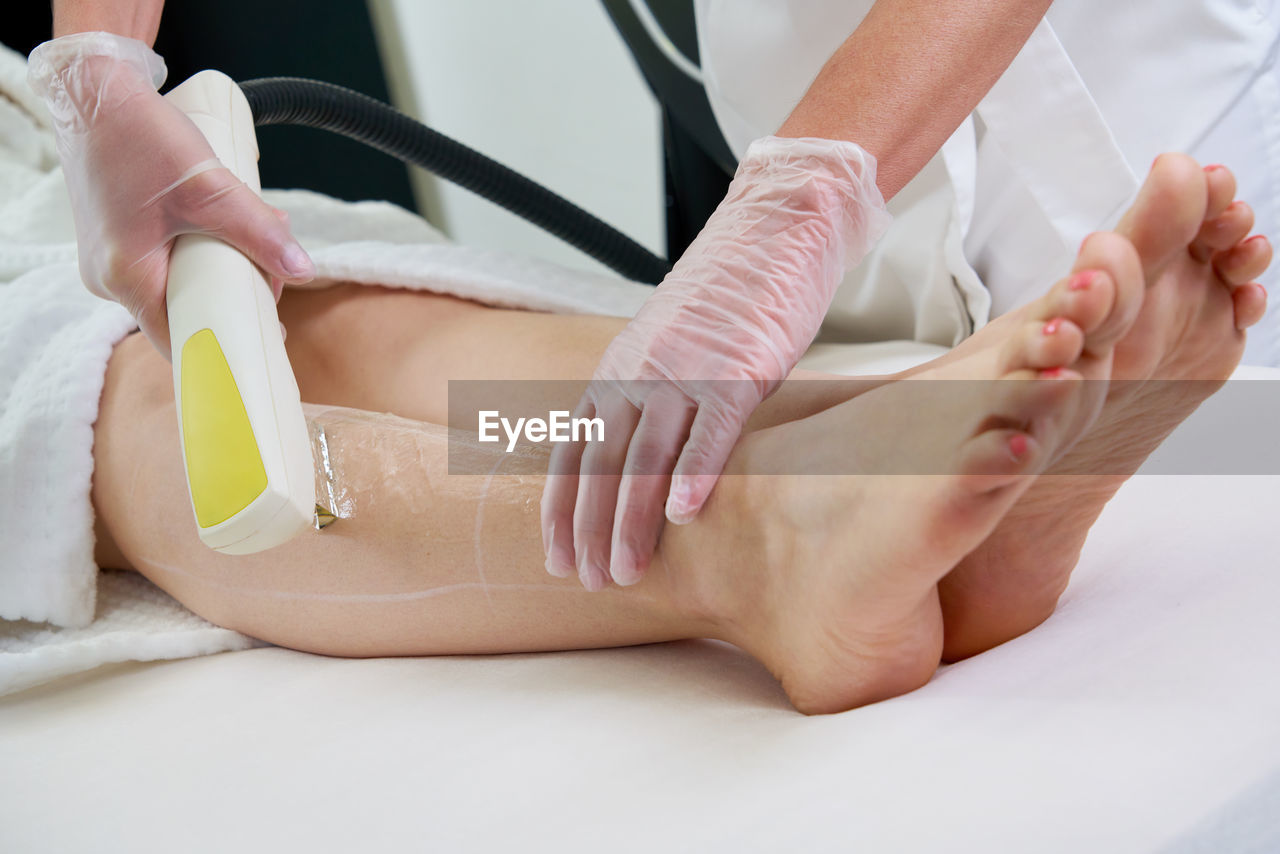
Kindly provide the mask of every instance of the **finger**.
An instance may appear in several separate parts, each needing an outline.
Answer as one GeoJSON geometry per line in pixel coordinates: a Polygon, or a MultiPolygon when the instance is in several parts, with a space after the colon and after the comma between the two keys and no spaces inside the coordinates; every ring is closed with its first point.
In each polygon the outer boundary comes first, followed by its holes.
{"type": "Polygon", "coordinates": [[[267,273],[288,282],[304,282],[314,278],[315,270],[312,261],[293,236],[287,223],[249,187],[238,180],[227,170],[216,169],[195,176],[189,183],[204,181],[203,186],[190,192],[206,196],[201,204],[193,209],[199,212],[190,216],[192,225],[233,245],[267,273]]]}
{"type": "Polygon", "coordinates": [[[690,438],[682,450],[674,470],[670,495],[666,507],[666,518],[674,524],[687,524],[695,518],[710,495],[739,437],[749,411],[744,414],[738,407],[716,407],[711,404],[702,404],[690,431],[690,438]]]}
{"type": "Polygon", "coordinates": [[[135,315],[140,329],[152,344],[168,361],[172,361],[171,343],[168,329],[167,318],[163,312],[148,311],[139,316],[135,315]]]}
{"type": "Polygon", "coordinates": [[[596,396],[597,416],[604,420],[604,440],[589,443],[582,456],[582,468],[573,520],[574,548],[579,577],[588,590],[595,591],[603,588],[609,579],[610,546],[619,485],[630,442],[640,417],[640,411],[615,389],[596,396]]]}
{"type": "Polygon", "coordinates": [[[615,583],[626,586],[638,582],[646,572],[665,522],[664,505],[671,481],[670,473],[685,442],[696,410],[696,405],[670,386],[672,393],[652,395],[646,399],[644,410],[630,444],[619,492],[611,544],[610,573],[615,583]]]}
{"type": "Polygon", "coordinates": [[[130,272],[137,277],[135,284],[120,295],[119,301],[136,319],[142,332],[161,354],[168,360],[172,361],[172,347],[168,322],[165,292],[165,274],[167,270],[167,249],[151,253],[134,265],[130,272]]]}
{"type": "MultiPolygon", "coordinates": [[[[567,578],[574,575],[575,569],[573,527],[574,509],[576,504],[582,456],[585,449],[585,441],[557,443],[553,446],[548,465],[548,473],[541,501],[541,523],[544,551],[547,555],[546,570],[553,576],[567,578]]],[[[573,413],[574,418],[595,418],[595,407],[588,393],[579,402],[573,413]]]]}
{"type": "MultiPolygon", "coordinates": [[[[282,296],[284,285],[284,281],[280,277],[273,274],[268,274],[269,281],[271,288],[274,300],[278,306],[282,296]]],[[[272,211],[283,224],[287,228],[291,228],[291,222],[289,214],[285,211],[281,209],[272,207],[272,211]]]]}

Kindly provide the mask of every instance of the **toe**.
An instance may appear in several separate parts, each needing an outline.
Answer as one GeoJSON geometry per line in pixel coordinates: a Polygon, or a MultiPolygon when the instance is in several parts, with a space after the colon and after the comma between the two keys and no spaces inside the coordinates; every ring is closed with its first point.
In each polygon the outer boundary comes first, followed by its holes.
{"type": "Polygon", "coordinates": [[[1256,235],[1213,256],[1214,269],[1223,280],[1230,285],[1240,285],[1248,283],[1262,274],[1268,267],[1272,258],[1272,249],[1266,236],[1256,235]]]}
{"type": "Polygon", "coordinates": [[[1043,323],[1037,320],[1027,324],[1005,346],[1001,359],[1000,374],[1004,375],[1023,368],[1038,369],[1047,369],[1070,364],[1078,358],[1084,346],[1085,334],[1077,324],[1065,316],[1057,316],[1043,323]]]}
{"type": "Polygon", "coordinates": [[[1031,425],[1047,416],[1054,417],[1068,406],[1078,382],[1083,381],[1080,374],[1068,368],[1057,367],[1044,370],[1029,370],[1016,372],[1007,376],[995,386],[1001,398],[991,406],[991,411],[1009,424],[1031,425]]]}
{"type": "Polygon", "coordinates": [[[1129,330],[1142,305],[1145,286],[1142,267],[1136,250],[1131,242],[1115,232],[1098,232],[1086,239],[1076,260],[1073,275],[1062,283],[1050,294],[1055,316],[1062,316],[1074,322],[1085,334],[1084,349],[1094,354],[1104,353],[1129,330]]]}
{"type": "Polygon", "coordinates": [[[1234,288],[1232,294],[1236,327],[1239,330],[1247,329],[1260,321],[1265,313],[1267,301],[1267,293],[1263,286],[1257,283],[1250,283],[1234,288]]]}
{"type": "Polygon", "coordinates": [[[1117,232],[1130,240],[1137,251],[1148,284],[1154,283],[1164,269],[1197,235],[1206,217],[1209,192],[1209,179],[1193,158],[1180,154],[1165,154],[1157,158],[1135,202],[1117,228],[1117,232]]]}
{"type": "Polygon", "coordinates": [[[991,384],[991,397],[987,404],[989,415],[981,428],[1010,427],[1032,432],[1041,444],[1053,448],[1060,433],[1058,425],[1070,421],[1074,411],[1075,395],[1083,378],[1078,372],[1068,368],[1055,367],[1045,370],[1030,370],[1016,371],[991,384]]]}
{"type": "Polygon", "coordinates": [[[962,480],[959,485],[965,492],[979,494],[992,492],[1016,482],[1020,477],[1033,474],[1037,471],[1037,460],[1044,455],[1041,446],[1029,432],[1015,428],[996,428],[985,431],[969,440],[958,456],[958,471],[962,480]]]}
{"type": "Polygon", "coordinates": [[[1196,238],[1188,247],[1194,259],[1200,262],[1207,261],[1214,252],[1228,249],[1240,242],[1248,235],[1254,224],[1254,214],[1252,208],[1242,201],[1234,201],[1220,215],[1206,220],[1196,238]]]}
{"type": "Polygon", "coordinates": [[[1221,215],[1233,202],[1237,189],[1236,180],[1231,170],[1219,164],[1213,164],[1204,167],[1203,171],[1205,175],[1207,187],[1207,193],[1205,219],[1212,219],[1221,215]]]}

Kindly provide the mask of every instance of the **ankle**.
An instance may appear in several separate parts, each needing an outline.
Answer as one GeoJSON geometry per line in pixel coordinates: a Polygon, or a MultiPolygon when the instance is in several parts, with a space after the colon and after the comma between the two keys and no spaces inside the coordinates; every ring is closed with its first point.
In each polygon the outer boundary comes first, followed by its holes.
{"type": "Polygon", "coordinates": [[[750,435],[741,442],[706,505],[692,523],[683,526],[667,525],[656,561],[664,563],[671,591],[685,615],[699,625],[703,636],[728,641],[759,657],[762,651],[770,648],[776,635],[782,579],[776,569],[787,565],[790,531],[779,530],[777,506],[783,477],[742,474],[752,440],[750,435]]]}

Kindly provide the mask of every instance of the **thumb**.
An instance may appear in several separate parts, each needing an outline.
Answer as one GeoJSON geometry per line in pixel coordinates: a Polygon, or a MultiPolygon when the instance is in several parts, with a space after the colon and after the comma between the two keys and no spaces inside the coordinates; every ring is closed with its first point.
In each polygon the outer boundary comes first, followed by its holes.
{"type": "Polygon", "coordinates": [[[204,206],[195,225],[205,227],[209,233],[234,246],[268,274],[289,282],[305,282],[315,277],[314,264],[292,234],[287,221],[245,184],[238,181],[228,172],[227,177],[236,183],[222,190],[204,206]]]}

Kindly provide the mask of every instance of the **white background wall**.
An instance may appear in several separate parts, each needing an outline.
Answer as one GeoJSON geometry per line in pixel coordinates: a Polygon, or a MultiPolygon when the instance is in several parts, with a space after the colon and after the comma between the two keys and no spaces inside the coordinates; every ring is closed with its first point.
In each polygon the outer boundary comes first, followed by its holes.
{"type": "MultiPolygon", "coordinates": [[[[664,254],[659,110],[623,42],[598,0],[374,0],[386,55],[395,54],[393,42],[399,40],[404,66],[395,95],[401,106],[439,130],[553,189],[658,253],[664,254]]],[[[605,269],[585,255],[493,204],[445,182],[437,182],[430,205],[431,219],[455,240],[468,245],[515,250],[585,269],[605,269]]]]}

